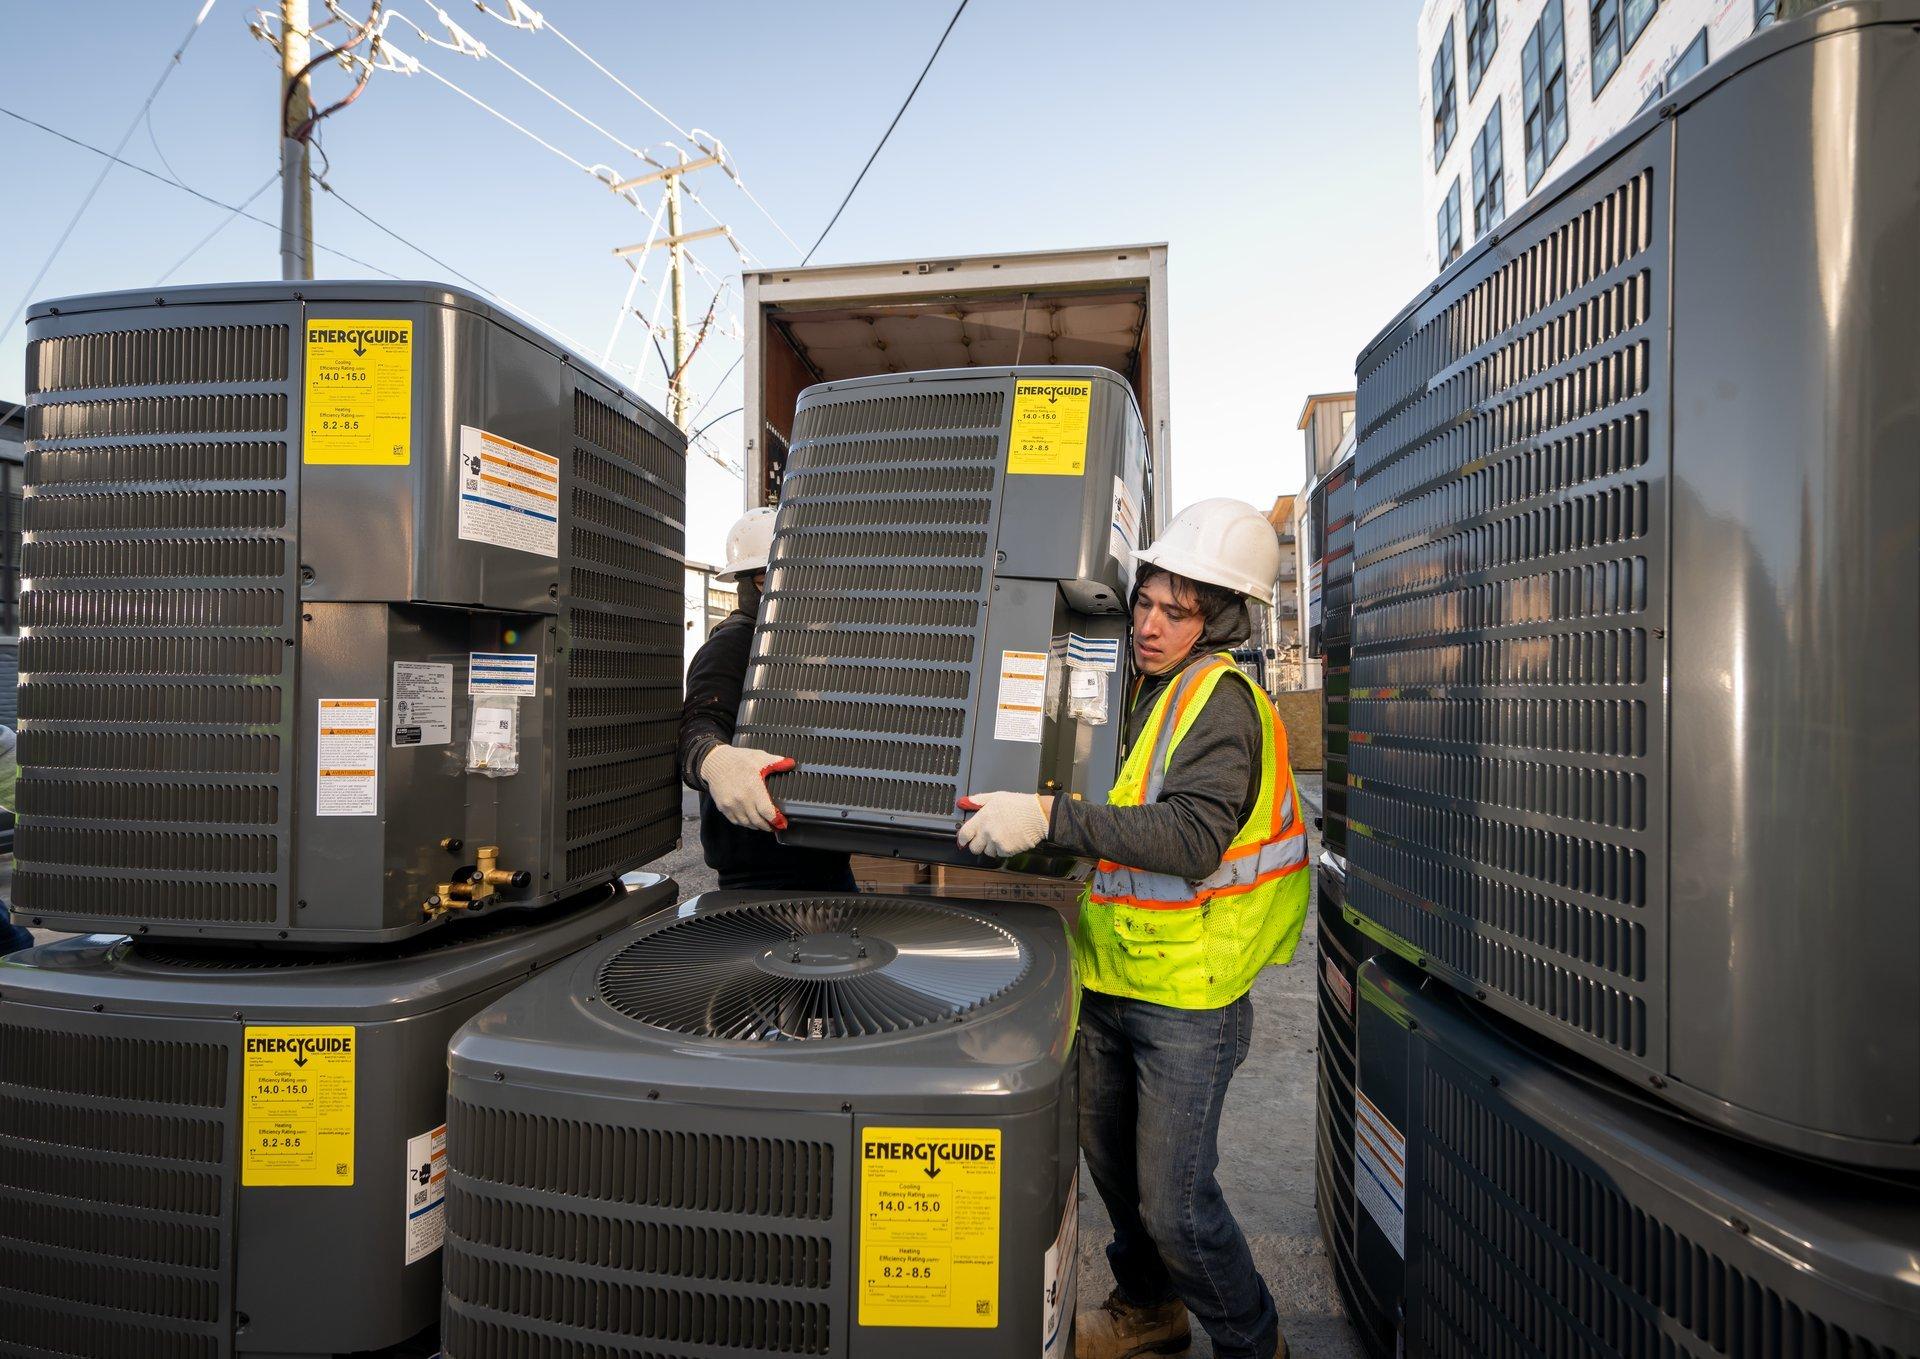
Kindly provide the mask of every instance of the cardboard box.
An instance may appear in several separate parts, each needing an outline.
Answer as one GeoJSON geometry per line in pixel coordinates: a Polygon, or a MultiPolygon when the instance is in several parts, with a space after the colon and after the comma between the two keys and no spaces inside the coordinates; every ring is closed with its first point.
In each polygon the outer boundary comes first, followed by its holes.
{"type": "Polygon", "coordinates": [[[896,894],[907,892],[924,895],[932,891],[932,866],[910,860],[854,854],[851,858],[851,868],[857,890],[865,893],[896,894]]]}

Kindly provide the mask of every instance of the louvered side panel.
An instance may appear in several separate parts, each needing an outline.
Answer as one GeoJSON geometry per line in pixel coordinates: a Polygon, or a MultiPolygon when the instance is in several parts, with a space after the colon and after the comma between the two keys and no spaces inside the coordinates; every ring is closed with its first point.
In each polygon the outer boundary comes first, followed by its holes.
{"type": "Polygon", "coordinates": [[[150,1037],[153,1028],[74,1011],[53,1015],[11,1007],[0,1013],[0,1317],[0,1344],[26,1345],[31,1351],[122,1359],[216,1359],[230,1352],[233,1127],[228,1049],[222,1044],[150,1037]]]}
{"type": "Polygon", "coordinates": [[[137,927],[143,922],[269,925],[286,917],[294,623],[298,608],[297,479],[292,463],[291,324],[205,325],[183,307],[177,322],[145,329],[41,335],[29,345],[28,470],[24,512],[17,906],[25,916],[137,927]]]}
{"type": "Polygon", "coordinates": [[[1615,1060],[1665,1070],[1665,645],[1667,557],[1668,143],[1651,137],[1440,295],[1360,374],[1347,776],[1351,904],[1402,951],[1469,991],[1482,991],[1536,1027],[1615,1060]]]}
{"type": "Polygon", "coordinates": [[[483,1104],[456,1096],[449,1107],[446,1290],[442,1341],[448,1353],[463,1356],[610,1354],[725,1352],[747,1355],[839,1355],[847,1345],[847,1181],[845,1120],[772,1113],[754,1118],[752,1133],[668,1106],[603,1105],[577,1097],[514,1091],[480,1091],[500,1102],[483,1104]]]}
{"type": "Polygon", "coordinates": [[[943,825],[961,793],[967,721],[980,673],[1006,421],[1004,384],[957,391],[945,383],[939,392],[906,388],[875,397],[816,392],[798,410],[739,729],[741,740],[794,756],[800,769],[781,778],[782,806],[833,813],[846,808],[905,825],[943,825]]]}
{"type": "Polygon", "coordinates": [[[565,784],[562,872],[570,884],[611,877],[657,857],[677,843],[680,793],[672,754],[682,694],[685,467],[684,446],[584,392],[575,392],[565,623],[568,638],[561,713],[564,733],[557,775],[565,784]]]}

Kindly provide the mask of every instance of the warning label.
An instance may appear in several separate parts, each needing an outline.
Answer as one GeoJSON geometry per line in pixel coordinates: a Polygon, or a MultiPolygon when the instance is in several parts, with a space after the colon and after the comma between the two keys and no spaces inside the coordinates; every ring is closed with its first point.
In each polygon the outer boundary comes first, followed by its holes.
{"type": "Polygon", "coordinates": [[[1355,1195],[1401,1257],[1405,1256],[1404,1234],[1405,1196],[1405,1138],[1365,1094],[1355,1091],[1355,1195]]]}
{"type": "Polygon", "coordinates": [[[551,558],[557,558],[559,459],[469,426],[462,426],[458,537],[551,558]]]}
{"type": "Polygon", "coordinates": [[[304,1027],[246,1027],[244,1037],[242,1186],[352,1186],[354,1178],[356,1032],[352,1026],[304,1027]]]}
{"type": "Polygon", "coordinates": [[[408,1139],[406,1150],[406,1196],[405,1263],[410,1265],[440,1249],[444,1243],[445,1219],[446,1128],[444,1124],[427,1132],[408,1139]]]}
{"type": "Polygon", "coordinates": [[[1001,652],[994,739],[1037,744],[1042,740],[1048,675],[1048,652],[1009,651],[1001,652]]]}
{"type": "Polygon", "coordinates": [[[1026,380],[1016,381],[1007,470],[1010,474],[1079,476],[1084,474],[1092,387],[1091,379],[1026,380]]]}
{"type": "Polygon", "coordinates": [[[379,699],[322,699],[318,700],[318,722],[315,814],[321,816],[372,816],[378,813],[379,699]]]}
{"type": "Polygon", "coordinates": [[[358,465],[396,467],[410,464],[413,351],[413,321],[326,319],[306,322],[303,462],[310,464],[358,465]]]}
{"type": "Polygon", "coordinates": [[[452,722],[453,665],[443,663],[393,662],[392,745],[397,746],[418,746],[448,744],[451,740],[452,722]]]}
{"type": "Polygon", "coordinates": [[[861,1150],[861,1232],[858,1325],[993,1329],[998,1324],[1001,1168],[1001,1134],[998,1129],[873,1127],[863,1130],[861,1150]]]}

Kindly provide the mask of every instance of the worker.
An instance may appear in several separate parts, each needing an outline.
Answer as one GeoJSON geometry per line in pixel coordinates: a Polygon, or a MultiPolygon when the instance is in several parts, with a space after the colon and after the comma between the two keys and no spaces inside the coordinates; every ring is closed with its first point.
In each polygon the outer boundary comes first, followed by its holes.
{"type": "Polygon", "coordinates": [[[1250,634],[1249,599],[1269,604],[1281,561],[1278,539],[1262,513],[1241,501],[1212,498],[1186,508],[1138,558],[1131,605],[1132,692],[1126,717],[1124,763],[1104,805],[1019,791],[974,794],[961,803],[977,810],[958,831],[961,846],[994,858],[1018,854],[1046,841],[1098,865],[1081,898],[1071,941],[1084,992],[1080,1023],[1080,1137],[1090,1174],[1114,1224],[1107,1252],[1117,1285],[1102,1307],[1079,1315],[1076,1356],[1097,1359],[1177,1352],[1190,1341],[1190,1315],[1199,1319],[1221,1359],[1284,1359],[1287,1349],[1273,1300],[1215,1177],[1219,1124],[1228,1082],[1249,1051],[1253,1021],[1249,989],[1262,968],[1292,959],[1308,903],[1307,841],[1283,730],[1270,701],[1224,652],[1250,634]]]}
{"type": "Polygon", "coordinates": [[[726,562],[716,579],[738,583],[737,608],[717,625],[695,656],[688,671],[679,738],[679,756],[683,780],[700,795],[702,853],[724,889],[790,889],[802,891],[853,891],[854,886],[848,854],[779,844],[773,832],[787,824],[768,791],[767,776],[794,768],[794,761],[771,752],[732,746],[771,545],[776,511],[767,507],[750,510],[731,527],[726,538],[726,562]]]}

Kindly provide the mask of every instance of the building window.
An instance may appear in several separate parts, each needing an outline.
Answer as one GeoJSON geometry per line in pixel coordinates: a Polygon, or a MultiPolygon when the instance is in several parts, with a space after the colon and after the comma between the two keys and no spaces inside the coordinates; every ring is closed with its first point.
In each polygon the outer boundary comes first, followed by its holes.
{"type": "Polygon", "coordinates": [[[1630,49],[1645,30],[1658,8],[1659,0],[1623,0],[1624,32],[1624,47],[1630,49]]]}
{"type": "Polygon", "coordinates": [[[1473,96],[1497,48],[1498,41],[1496,0],[1468,0],[1467,11],[1468,75],[1469,97],[1473,96]]]}
{"type": "Polygon", "coordinates": [[[1431,70],[1433,122],[1433,164],[1438,169],[1456,134],[1457,120],[1454,39],[1454,22],[1449,19],[1442,47],[1435,55],[1431,70]]]}
{"type": "Polygon", "coordinates": [[[1474,236],[1476,241],[1504,216],[1504,186],[1501,107],[1496,101],[1485,124],[1473,143],[1471,158],[1474,236]]]}
{"type": "Polygon", "coordinates": [[[1755,26],[1756,30],[1770,25],[1776,22],[1778,17],[1779,0],[1755,0],[1755,26]]]}
{"type": "Polygon", "coordinates": [[[1439,267],[1442,271],[1462,253],[1461,214],[1461,194],[1460,179],[1456,176],[1437,216],[1437,230],[1439,267]]]}
{"type": "Polygon", "coordinates": [[[1522,53],[1522,84],[1527,187],[1530,193],[1568,140],[1563,0],[1549,0],[1539,22],[1531,30],[1522,53]]]}
{"type": "Polygon", "coordinates": [[[1596,96],[1605,87],[1619,67],[1622,59],[1619,6],[1619,0],[1592,0],[1590,11],[1592,90],[1596,96]]]}
{"type": "Polygon", "coordinates": [[[1665,80],[1665,90],[1670,92],[1707,66],[1709,59],[1707,30],[1703,26],[1694,39],[1669,68],[1665,80]]]}

